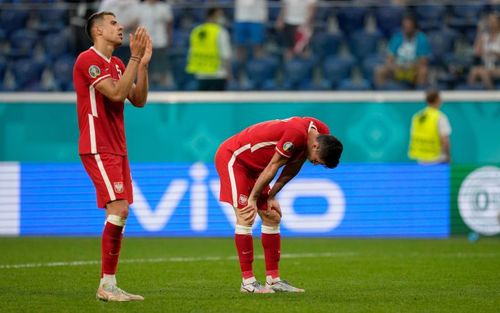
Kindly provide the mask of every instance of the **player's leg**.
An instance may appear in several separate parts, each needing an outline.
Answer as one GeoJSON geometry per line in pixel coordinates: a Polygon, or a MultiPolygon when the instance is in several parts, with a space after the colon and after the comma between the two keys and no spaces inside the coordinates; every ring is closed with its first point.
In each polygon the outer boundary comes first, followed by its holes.
{"type": "Polygon", "coordinates": [[[266,287],[275,291],[288,292],[304,292],[304,290],[293,286],[286,281],[280,278],[279,267],[281,248],[280,226],[281,218],[280,214],[276,211],[268,208],[266,202],[267,202],[266,189],[264,194],[259,201],[260,203],[258,213],[262,220],[261,233],[261,240],[264,251],[266,270],[266,287]]]}
{"type": "Polygon", "coordinates": [[[242,275],[242,284],[240,290],[241,292],[264,293],[274,292],[265,288],[256,280],[253,271],[254,249],[253,245],[252,226],[256,215],[250,216],[241,213],[240,209],[246,206],[248,197],[254,182],[250,177],[244,168],[236,163],[232,152],[226,149],[222,146],[217,152],[215,158],[215,163],[220,179],[220,201],[229,203],[233,206],[236,217],[235,235],[234,238],[242,275]]]}
{"type": "Polygon", "coordinates": [[[120,289],[116,285],[116,273],[126,219],[128,218],[129,205],[132,201],[132,189],[127,157],[108,154],[98,154],[82,157],[82,160],[96,188],[98,207],[106,209],[106,220],[102,235],[101,246],[101,281],[96,295],[98,299],[108,301],[124,301],[143,300],[143,297],[129,294],[120,289]]]}

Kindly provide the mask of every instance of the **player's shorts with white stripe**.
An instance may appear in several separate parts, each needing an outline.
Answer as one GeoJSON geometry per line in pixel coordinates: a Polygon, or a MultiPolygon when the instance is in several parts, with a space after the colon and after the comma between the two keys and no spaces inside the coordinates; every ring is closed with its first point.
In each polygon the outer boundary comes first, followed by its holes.
{"type": "Polygon", "coordinates": [[[80,155],[82,162],[96,189],[97,204],[99,208],[105,208],[106,204],[112,201],[119,200],[127,200],[130,205],[133,201],[133,194],[132,183],[129,164],[127,156],[105,153],[99,154],[90,154],[80,155]]]}
{"type": "MultiPolygon", "coordinates": [[[[247,205],[248,197],[250,194],[260,173],[252,171],[247,168],[239,162],[237,156],[233,155],[235,153],[223,145],[221,145],[216,154],[215,159],[215,165],[220,178],[220,201],[229,203],[236,208],[243,208],[247,205]]],[[[257,202],[258,210],[268,210],[267,203],[270,187],[266,186],[257,202]]]]}

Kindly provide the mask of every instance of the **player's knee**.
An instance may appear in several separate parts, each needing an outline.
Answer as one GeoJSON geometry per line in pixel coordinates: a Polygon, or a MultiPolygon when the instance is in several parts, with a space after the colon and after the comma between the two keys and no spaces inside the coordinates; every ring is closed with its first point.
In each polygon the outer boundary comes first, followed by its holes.
{"type": "Polygon", "coordinates": [[[125,219],[128,217],[129,210],[129,206],[127,201],[125,200],[119,200],[108,203],[106,206],[108,216],[109,215],[114,215],[119,216],[125,219]]]}
{"type": "Polygon", "coordinates": [[[279,225],[281,221],[281,216],[274,210],[267,210],[259,212],[259,214],[264,224],[271,225],[279,225]]]}

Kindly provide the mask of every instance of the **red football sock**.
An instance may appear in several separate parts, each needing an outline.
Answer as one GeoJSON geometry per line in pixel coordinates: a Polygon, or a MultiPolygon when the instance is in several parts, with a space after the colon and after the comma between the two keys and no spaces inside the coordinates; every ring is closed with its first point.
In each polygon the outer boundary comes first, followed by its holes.
{"type": "Polygon", "coordinates": [[[241,270],[243,279],[250,278],[254,276],[252,268],[253,258],[254,260],[253,242],[253,238],[251,234],[235,234],[235,240],[236,246],[238,253],[241,270]]]}
{"type": "Polygon", "coordinates": [[[269,233],[263,233],[261,238],[264,251],[265,260],[266,268],[266,275],[275,278],[279,277],[279,270],[280,250],[281,242],[279,233],[267,234],[269,233]]]}
{"type": "Polygon", "coordinates": [[[109,275],[113,275],[116,273],[123,234],[122,235],[123,226],[118,226],[111,223],[108,220],[105,225],[102,237],[101,249],[102,267],[101,278],[105,274],[109,275]]]}

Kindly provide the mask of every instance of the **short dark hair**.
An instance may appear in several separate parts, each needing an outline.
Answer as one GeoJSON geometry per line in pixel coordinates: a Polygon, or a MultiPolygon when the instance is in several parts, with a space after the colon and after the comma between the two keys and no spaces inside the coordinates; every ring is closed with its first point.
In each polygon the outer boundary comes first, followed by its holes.
{"type": "Polygon", "coordinates": [[[208,8],[208,9],[206,13],[206,19],[210,19],[214,17],[218,11],[222,10],[221,8],[217,7],[212,7],[208,8]]]}
{"type": "Polygon", "coordinates": [[[438,90],[436,89],[431,89],[426,92],[426,102],[430,104],[433,104],[439,99],[440,95],[438,90]]]}
{"type": "Polygon", "coordinates": [[[93,40],[93,39],[91,31],[92,27],[96,24],[97,21],[101,21],[102,20],[104,16],[109,15],[116,17],[114,13],[107,11],[99,11],[101,12],[96,12],[89,16],[85,28],[86,33],[91,40],[92,42],[93,40]]]}
{"type": "Polygon", "coordinates": [[[319,145],[319,155],[320,159],[324,162],[324,165],[328,168],[335,168],[339,163],[340,158],[343,150],[343,144],[334,136],[321,134],[317,136],[317,141],[319,145]]]}

